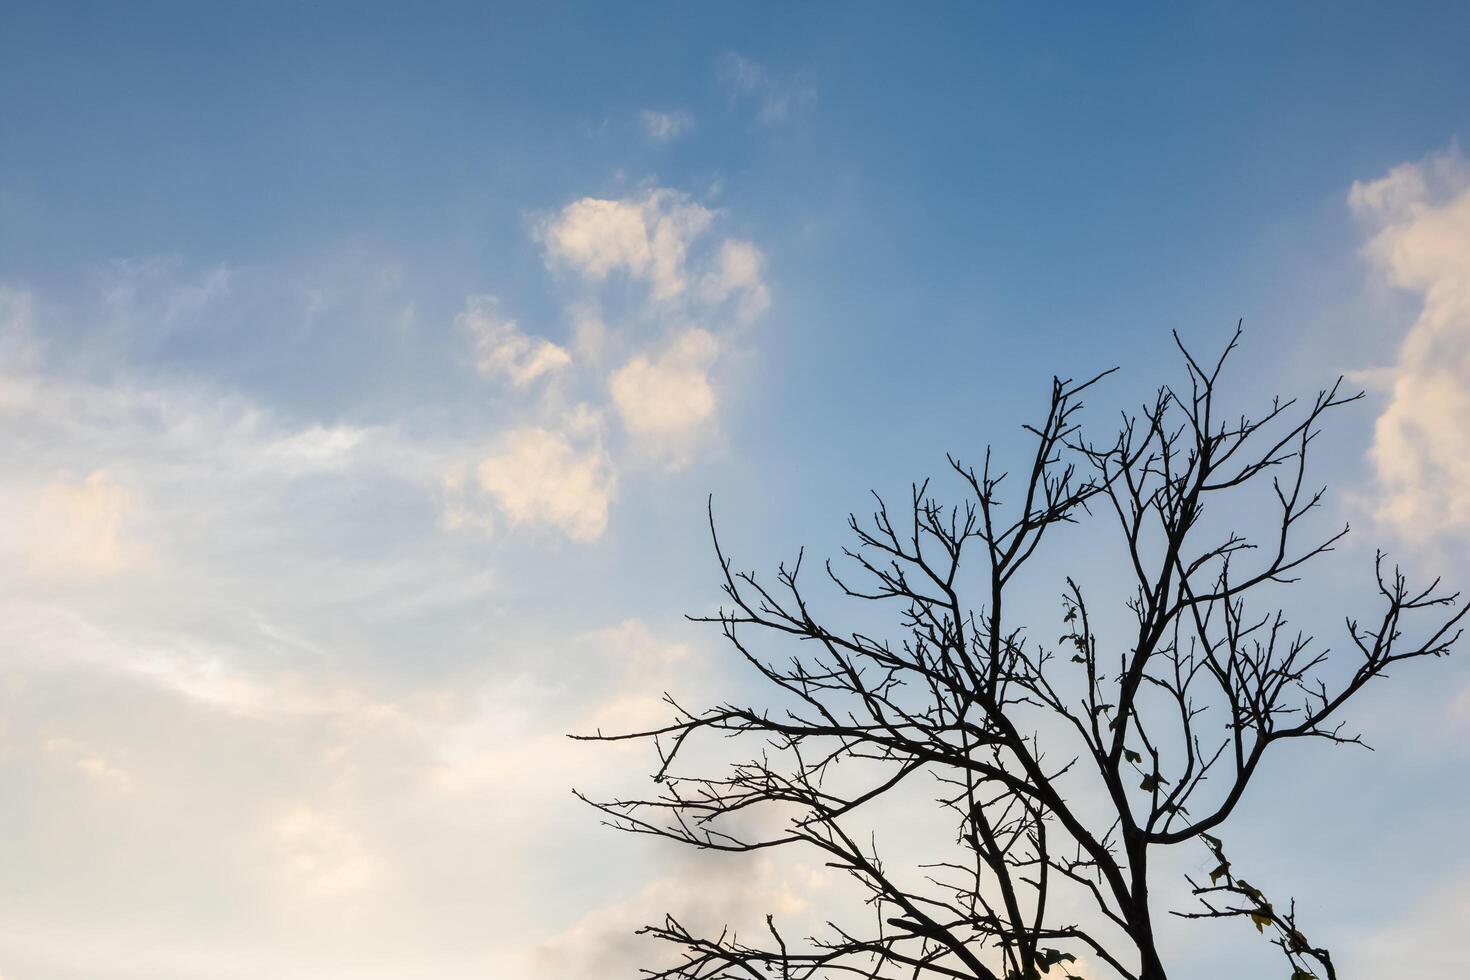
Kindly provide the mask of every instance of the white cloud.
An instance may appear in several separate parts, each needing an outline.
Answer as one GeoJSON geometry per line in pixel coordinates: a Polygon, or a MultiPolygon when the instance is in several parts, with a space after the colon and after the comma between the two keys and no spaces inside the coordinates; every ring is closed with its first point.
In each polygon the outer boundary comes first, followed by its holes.
{"type": "Polygon", "coordinates": [[[813,86],[799,79],[777,77],[765,66],[732,52],[728,52],[719,60],[718,71],[719,77],[735,100],[750,99],[756,101],[758,120],[770,124],[784,122],[798,113],[811,109],[817,102],[817,92],[813,86]]]}
{"type": "Polygon", "coordinates": [[[712,302],[719,303],[732,296],[738,296],[737,315],[742,322],[749,322],[759,317],[770,305],[769,293],[761,275],[765,260],[758,248],[752,242],[727,238],[720,246],[715,266],[701,281],[701,290],[712,302]]]}
{"type": "Polygon", "coordinates": [[[71,765],[86,778],[100,789],[118,795],[128,795],[134,791],[135,786],[132,774],[114,758],[114,753],[73,739],[62,737],[52,737],[45,741],[43,748],[46,754],[58,758],[71,765]]]}
{"type": "Polygon", "coordinates": [[[197,329],[207,314],[230,295],[236,284],[237,271],[225,266],[216,266],[187,276],[184,261],[174,256],[145,256],[110,260],[94,268],[92,277],[97,288],[102,318],[91,326],[95,340],[107,339],[128,346],[146,345],[171,335],[197,329]]]}
{"type": "MultiPolygon", "coordinates": [[[[174,475],[213,475],[227,485],[226,475],[238,481],[247,476],[287,477],[341,469],[386,446],[370,437],[386,433],[349,425],[291,424],[251,399],[189,379],[136,375],[115,365],[104,380],[92,380],[74,369],[76,363],[50,364],[34,343],[32,355],[21,365],[10,364],[9,397],[0,402],[0,432],[7,436],[4,448],[13,454],[6,477],[53,462],[67,464],[90,459],[91,465],[74,468],[86,473],[97,469],[96,459],[117,459],[174,475]]],[[[33,311],[37,305],[28,293],[10,299],[11,310],[33,311]]],[[[102,495],[110,477],[94,478],[93,495],[102,495]]],[[[14,316],[9,325],[0,324],[0,337],[15,333],[14,316]]],[[[161,306],[179,304],[160,295],[154,298],[161,306]]]]}
{"type": "Polygon", "coordinates": [[[1463,421],[1470,418],[1470,166],[1453,150],[1417,164],[1403,164],[1378,180],[1354,184],[1347,200],[1372,235],[1363,253],[1392,286],[1418,294],[1423,304],[1401,347],[1396,365],[1371,375],[1389,390],[1389,402],[1377,421],[1371,455],[1379,486],[1376,516],[1409,539],[1426,540],[1445,531],[1470,529],[1470,427],[1463,421]]]}
{"type": "Polygon", "coordinates": [[[493,532],[495,523],[487,509],[479,504],[474,495],[471,476],[468,466],[460,465],[445,473],[441,480],[440,525],[444,530],[477,529],[486,535],[493,532]]]}
{"type": "Polygon", "coordinates": [[[631,677],[645,678],[688,661],[693,654],[691,649],[686,643],[663,640],[654,635],[647,625],[638,619],[627,619],[613,626],[594,631],[583,638],[585,642],[596,649],[600,655],[620,668],[626,670],[631,677]]]}
{"type": "Polygon", "coordinates": [[[35,369],[41,358],[41,344],[36,335],[36,304],[34,296],[28,291],[0,286],[0,419],[6,413],[22,408],[34,399],[36,386],[35,369]]]}
{"type": "MultiPolygon", "coordinates": [[[[569,803],[568,786],[592,789],[639,765],[634,745],[606,751],[565,739],[565,731],[620,728],[669,717],[658,695],[712,669],[635,622],[584,636],[575,610],[568,622],[520,609],[503,583],[539,577],[544,556],[526,553],[534,567],[500,568],[476,539],[434,534],[436,497],[461,523],[545,524],[589,541],[603,532],[616,485],[614,460],[601,444],[611,398],[603,389],[606,368],[627,361],[629,323],[588,306],[575,362],[554,389],[596,385],[607,401],[569,408],[552,394],[487,422],[480,413],[444,420],[461,403],[427,390],[421,408],[372,426],[327,415],[315,402],[275,405],[219,380],[201,360],[150,366],[123,330],[152,309],[178,311],[179,328],[226,337],[225,378],[281,338],[235,329],[241,323],[275,324],[237,280],[228,291],[204,282],[172,300],[158,281],[134,318],[108,318],[88,294],[52,303],[24,291],[0,294],[0,514],[11,528],[45,523],[71,535],[68,577],[35,576],[29,539],[0,533],[0,754],[36,805],[0,814],[0,832],[13,843],[0,913],[24,906],[24,923],[0,936],[0,960],[30,976],[440,977],[495,975],[484,966],[495,949],[529,949],[614,889],[633,890],[651,872],[636,856],[602,854],[577,910],[557,890],[598,833],[595,819],[569,803]],[[88,348],[90,322],[108,325],[101,352],[88,348]],[[115,570],[102,584],[76,574],[80,567],[115,570]],[[478,888],[466,882],[514,881],[516,889],[478,888]],[[114,951],[125,941],[131,958],[121,965],[114,951]]],[[[535,345],[492,363],[498,378],[537,374],[535,345]]],[[[688,285],[680,302],[699,303],[703,252],[679,268],[688,285]]]]}
{"type": "Polygon", "coordinates": [[[574,328],[575,347],[581,359],[591,365],[596,366],[600,364],[609,345],[610,332],[599,311],[595,306],[587,304],[578,304],[571,309],[571,317],[574,328]]]}
{"type": "Polygon", "coordinates": [[[606,527],[609,507],[617,485],[610,460],[599,446],[576,449],[564,435],[541,427],[533,426],[515,430],[504,436],[500,450],[479,463],[476,472],[479,486],[492,497],[513,524],[537,523],[554,526],[574,540],[589,541],[600,537],[606,527]]]}
{"type": "Polygon", "coordinates": [[[833,877],[826,869],[789,852],[779,858],[766,855],[699,855],[640,889],[636,894],[594,910],[563,931],[525,953],[512,956],[504,966],[529,980],[594,980],[614,976],[633,976],[654,965],[676,961],[680,952],[668,944],[634,934],[639,927],[661,921],[667,912],[698,934],[717,935],[726,928],[741,934],[766,937],[764,916],[774,915],[778,926],[795,943],[812,928],[821,926],[821,917],[812,914],[823,901],[831,902],[833,877]]]}
{"type": "MultiPolygon", "coordinates": [[[[844,874],[822,863],[823,855],[813,849],[789,848],[752,854],[680,853],[681,861],[631,894],[600,906],[528,950],[508,954],[496,963],[501,973],[533,980],[600,980],[605,977],[630,976],[678,962],[682,949],[635,933],[640,927],[660,922],[669,914],[696,935],[717,936],[722,933],[747,937],[753,947],[772,943],[765,919],[769,914],[794,952],[806,952],[807,937],[830,935],[829,923],[844,924],[856,935],[869,927],[868,922],[854,928],[854,919],[867,910],[867,895],[844,874]]],[[[1099,976],[1084,958],[1069,964],[1069,972],[1081,980],[1099,976]]]]}
{"type": "Polygon", "coordinates": [[[60,480],[41,488],[37,494],[31,518],[24,526],[32,566],[45,573],[108,576],[124,570],[140,561],[141,547],[125,536],[126,523],[139,507],[136,495],[98,469],[79,481],[60,480]]]}
{"type": "Polygon", "coordinates": [[[320,718],[351,719],[355,725],[368,726],[396,722],[398,715],[393,706],[366,697],[351,686],[299,672],[281,671],[264,678],[240,666],[249,659],[249,650],[195,636],[133,635],[115,627],[106,627],[76,611],[57,604],[17,598],[0,599],[0,609],[11,641],[0,665],[29,672],[83,670],[90,674],[115,676],[173,696],[188,704],[244,719],[279,720],[320,718]]]}
{"type": "Polygon", "coordinates": [[[583,198],[568,205],[552,220],[543,225],[540,232],[549,259],[569,266],[587,278],[599,282],[616,270],[650,284],[654,299],[664,300],[680,295],[686,288],[685,265],[688,246],[708,229],[716,214],[674,190],[655,189],[638,198],[618,200],[583,198]]]}
{"type": "Polygon", "coordinates": [[[575,676],[531,669],[484,686],[459,706],[453,718],[432,728],[433,755],[432,786],[457,797],[468,794],[517,799],[519,810],[555,808],[573,786],[586,790],[645,764],[645,749],[632,743],[591,745],[570,740],[567,733],[628,732],[667,724],[673,713],[663,696],[667,690],[685,695],[708,678],[712,668],[687,645],[658,637],[641,621],[632,619],[578,636],[557,653],[559,660],[576,662],[575,676]]]}
{"type": "Polygon", "coordinates": [[[469,298],[463,312],[456,317],[456,324],[471,335],[475,346],[478,370],[484,375],[504,378],[517,387],[526,387],[538,379],[558,372],[571,365],[571,357],[565,349],[545,339],[528,337],[520,331],[515,321],[500,316],[495,297],[481,295],[469,298]]]}
{"type": "Polygon", "coordinates": [[[1398,915],[1386,916],[1387,922],[1358,935],[1351,941],[1343,957],[1352,969],[1341,971],[1343,976],[1449,978],[1464,976],[1465,963],[1470,963],[1470,936],[1463,927],[1470,918],[1470,869],[1460,868],[1439,881],[1411,908],[1398,915]]]}
{"type": "MultiPolygon", "coordinates": [[[[472,976],[493,951],[547,948],[552,934],[612,892],[636,891],[650,869],[613,854],[578,878],[592,891],[569,909],[556,885],[605,833],[568,795],[574,785],[601,795],[645,764],[643,746],[591,746],[566,739],[565,733],[645,725],[666,721],[672,710],[658,698],[663,689],[686,695],[713,672],[695,651],[632,620],[573,637],[551,634],[523,670],[458,671],[427,686],[399,677],[392,703],[379,702],[359,684],[276,673],[253,649],[220,650],[210,665],[218,681],[203,688],[183,671],[140,671],[159,642],[106,634],[92,657],[56,657],[57,649],[75,649],[75,634],[21,662],[15,647],[30,647],[34,629],[11,632],[0,667],[5,677],[29,677],[23,701],[8,693],[5,714],[14,726],[34,723],[36,705],[47,727],[56,697],[82,683],[105,696],[75,723],[86,727],[86,737],[50,738],[33,757],[5,759],[12,773],[26,763],[82,777],[45,783],[84,787],[89,802],[100,792],[128,804],[125,821],[112,809],[41,796],[36,805],[63,811],[66,831],[81,835],[68,862],[92,882],[87,896],[60,909],[31,905],[42,929],[68,924],[81,940],[96,936],[97,922],[130,922],[132,902],[173,901],[194,889],[211,930],[185,914],[136,939],[149,957],[178,952],[193,942],[225,953],[240,921],[265,947],[298,949],[330,970],[263,971],[274,976],[397,976],[376,971],[383,953],[415,964],[434,951],[451,968],[435,976],[472,976]],[[124,905],[109,916],[106,895],[125,881],[124,905]],[[115,868],[98,860],[114,849],[137,857],[115,868]],[[515,882],[513,890],[473,884],[515,882]],[[146,710],[148,727],[131,721],[146,710]]],[[[39,972],[59,968],[62,949],[31,948],[39,972]]],[[[0,955],[13,963],[19,936],[0,936],[0,955]]],[[[24,891],[28,868],[11,868],[15,888],[24,891]]],[[[22,849],[35,840],[24,825],[13,835],[22,849]]],[[[108,967],[78,970],[87,976],[121,976],[108,967]]],[[[17,624],[16,609],[5,608],[5,622],[17,624]]]]}
{"type": "MultiPolygon", "coordinates": [[[[82,327],[93,322],[111,324],[107,311],[94,308],[90,290],[66,302],[44,301],[24,290],[0,295],[0,346],[26,352],[0,365],[0,516],[11,533],[0,535],[0,593],[51,600],[105,577],[106,626],[114,615],[168,619],[196,614],[237,618],[225,610],[251,603],[278,611],[282,601],[307,618],[326,613],[330,603],[359,602],[376,593],[368,608],[389,617],[428,602],[467,602],[486,585],[484,556],[445,551],[431,530],[438,475],[485,443],[478,426],[449,434],[413,424],[370,426],[289,415],[197,375],[149,371],[117,357],[103,367],[82,327]],[[452,566],[464,572],[452,589],[438,578],[452,566]],[[252,578],[247,570],[258,561],[274,569],[269,576],[252,578]]],[[[189,305],[168,299],[159,287],[151,302],[162,309],[189,305]]],[[[104,348],[127,347],[126,339],[109,332],[104,348]]]]}
{"type": "Polygon", "coordinates": [[[634,434],[669,439],[684,439],[707,423],[715,413],[718,403],[709,376],[709,370],[718,353],[719,345],[715,337],[704,329],[692,328],[681,333],[666,350],[654,358],[644,355],[637,355],[610,377],[610,389],[624,424],[634,434]]]}
{"type": "MultiPolygon", "coordinates": [[[[0,554],[16,559],[19,567],[53,578],[111,577],[146,568],[167,576],[178,571],[169,553],[182,546],[198,557],[259,539],[300,519],[304,507],[322,500],[320,492],[303,498],[292,491],[307,483],[318,488],[352,481],[367,486],[413,485],[432,454],[428,448],[403,442],[389,431],[343,424],[289,423],[251,400],[186,381],[121,378],[96,383],[40,368],[14,376],[0,414],[0,512],[17,532],[0,539],[0,554]]],[[[346,509],[327,505],[325,509],[343,518],[346,509]]]]}
{"type": "Polygon", "coordinates": [[[549,265],[569,268],[589,282],[597,285],[616,272],[647,286],[650,303],[626,316],[637,324],[652,323],[666,339],[659,348],[628,344],[628,327],[613,316],[611,328],[603,315],[603,297],[576,300],[570,307],[579,359],[585,368],[601,373],[603,363],[622,363],[604,379],[626,431],[637,437],[642,446],[682,463],[700,436],[711,434],[719,402],[710,376],[717,358],[730,344],[723,337],[734,325],[752,323],[770,307],[770,292],[765,280],[766,258],[754,243],[742,238],[717,236],[710,232],[720,215],[672,189],[660,188],[618,200],[584,198],[565,207],[538,229],[549,265]]]}
{"type": "Polygon", "coordinates": [[[688,112],[680,110],[668,111],[644,110],[639,114],[644,133],[652,142],[667,143],[679,137],[692,128],[694,120],[688,112]]]}
{"type": "Polygon", "coordinates": [[[338,900],[371,886],[382,872],[383,860],[371,851],[360,835],[335,816],[298,803],[282,814],[271,825],[279,869],[290,892],[300,897],[338,900]]]}
{"type": "Polygon", "coordinates": [[[40,347],[36,337],[36,298],[28,291],[0,285],[0,378],[29,371],[35,367],[40,358],[40,347]]]}

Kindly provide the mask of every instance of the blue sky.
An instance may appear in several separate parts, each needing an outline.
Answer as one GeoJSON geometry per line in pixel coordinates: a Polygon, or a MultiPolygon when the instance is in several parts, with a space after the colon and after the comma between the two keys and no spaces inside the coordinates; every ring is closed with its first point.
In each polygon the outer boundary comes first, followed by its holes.
{"type": "MultiPolygon", "coordinates": [[[[804,543],[823,554],[842,546],[841,515],[987,444],[1013,453],[1051,378],[1123,366],[1095,398],[1102,418],[1178,375],[1168,331],[1213,349],[1245,318],[1235,394],[1311,391],[1345,372],[1370,395],[1325,437],[1317,473],[1336,487],[1327,519],[1353,522],[1354,541],[1297,601],[1328,628],[1367,582],[1375,543],[1425,572],[1470,580],[1470,177],[1462,146],[1470,136],[1470,9],[1454,4],[1141,6],[1125,12],[961,6],[433,6],[5,3],[0,9],[0,498],[11,531],[0,537],[0,767],[12,789],[0,805],[0,978],[474,977],[579,980],[637,960],[624,935],[650,908],[682,904],[735,920],[771,902],[799,917],[822,902],[819,875],[767,864],[746,875],[605,835],[566,793],[638,772],[637,756],[590,757],[561,739],[568,729],[655,717],[664,686],[705,698],[744,683],[714,639],[680,620],[717,597],[702,521],[709,492],[744,562],[767,566],[804,543]]],[[[1265,774],[1233,837],[1339,943],[1349,975],[1449,976],[1465,965],[1470,865],[1446,841],[1465,806],[1470,676],[1456,659],[1407,669],[1365,700],[1357,720],[1379,752],[1306,750],[1265,774]]],[[[1221,928],[1171,938],[1193,978],[1237,976],[1240,963],[1271,963],[1252,931],[1221,928]]],[[[1106,572],[1091,556],[1058,556],[1049,572],[1106,572]]],[[[1035,607],[1052,610],[1056,590],[1042,580],[1035,607]]]]}

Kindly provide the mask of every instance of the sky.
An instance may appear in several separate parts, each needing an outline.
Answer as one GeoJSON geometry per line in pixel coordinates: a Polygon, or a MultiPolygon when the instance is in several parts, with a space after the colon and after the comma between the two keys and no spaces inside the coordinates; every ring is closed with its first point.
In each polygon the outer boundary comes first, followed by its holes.
{"type": "MultiPolygon", "coordinates": [[[[817,861],[762,859],[742,866],[611,833],[570,795],[639,786],[649,760],[635,747],[579,746],[564,734],[661,719],[665,689],[697,703],[751,690],[720,638],[682,618],[718,602],[705,500],[742,567],[842,548],[845,513],[943,468],[945,455],[1018,454],[1052,379],[1120,368],[1090,399],[1104,423],[1182,374],[1169,332],[1214,351],[1245,321],[1231,397],[1311,393],[1341,374],[1368,393],[1322,437],[1314,475],[1333,488],[1321,521],[1355,530],[1293,601],[1330,631],[1369,594],[1375,547],[1422,575],[1470,585],[1470,24],[1464,4],[1140,5],[1126,9],[965,5],[38,4],[0,1],[0,796],[0,976],[3,980],[491,978],[573,980],[633,975],[648,953],[629,932],[666,908],[709,922],[820,914],[830,886],[817,861]]],[[[1460,830],[1470,799],[1470,672],[1464,655],[1407,667],[1360,699],[1349,717],[1376,751],[1292,746],[1266,771],[1224,837],[1273,889],[1292,894],[1347,976],[1451,977],[1470,965],[1470,868],[1460,830]]],[[[1185,976],[1213,980],[1279,969],[1249,925],[1175,923],[1164,941],[1185,976]]],[[[1033,602],[1051,612],[1069,570],[1107,575],[1095,553],[1057,554],[1033,602]]],[[[1165,863],[1169,873],[1200,869],[1204,852],[1165,863]]]]}

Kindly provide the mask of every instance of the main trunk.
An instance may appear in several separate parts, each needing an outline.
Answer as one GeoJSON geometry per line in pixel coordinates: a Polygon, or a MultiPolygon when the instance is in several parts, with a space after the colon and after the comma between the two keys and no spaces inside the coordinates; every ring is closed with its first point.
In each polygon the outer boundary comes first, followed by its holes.
{"type": "Polygon", "coordinates": [[[1166,973],[1152,942],[1151,935],[1146,946],[1140,944],[1141,962],[1139,980],[1166,980],[1166,973]]]}
{"type": "Polygon", "coordinates": [[[1129,931],[1137,946],[1140,958],[1138,980],[1166,980],[1166,973],[1156,948],[1148,906],[1146,900],[1136,907],[1135,913],[1129,920],[1129,931]]]}
{"type": "Polygon", "coordinates": [[[1152,924],[1147,878],[1147,844],[1136,830],[1125,835],[1126,844],[1129,860],[1133,902],[1127,918],[1130,933],[1139,951],[1140,961],[1138,980],[1167,980],[1166,972],[1156,948],[1152,924]]]}

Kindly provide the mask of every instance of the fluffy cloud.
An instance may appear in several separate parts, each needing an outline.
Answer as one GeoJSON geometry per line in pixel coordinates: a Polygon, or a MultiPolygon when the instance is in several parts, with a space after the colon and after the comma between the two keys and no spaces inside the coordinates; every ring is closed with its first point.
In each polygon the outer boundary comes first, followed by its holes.
{"type": "MultiPolygon", "coordinates": [[[[595,289],[615,273],[646,287],[648,303],[638,299],[625,317],[640,326],[651,323],[663,337],[653,343],[629,344],[628,329],[612,317],[610,328],[600,298],[581,297],[568,308],[576,330],[576,348],[584,368],[599,372],[605,361],[622,364],[601,380],[626,431],[643,446],[682,462],[701,437],[712,434],[719,402],[712,376],[718,358],[729,344],[725,334],[760,317],[770,305],[770,293],[765,281],[766,258],[753,241],[711,233],[720,215],[672,189],[659,188],[621,199],[584,198],[570,204],[542,223],[538,230],[548,265],[570,270],[595,289]]],[[[455,503],[446,522],[461,526],[475,521],[471,510],[455,503]]],[[[523,487],[512,494],[522,515],[533,511],[523,487]]],[[[592,536],[596,520],[579,524],[581,536],[592,536]]],[[[498,326],[492,335],[499,341],[507,332],[498,326]]],[[[549,522],[569,526],[565,519],[549,522]]]]}
{"type": "Polygon", "coordinates": [[[479,463],[476,474],[480,487],[490,495],[514,524],[536,523],[554,526],[576,541],[588,541],[598,538],[606,528],[609,507],[617,485],[609,457],[598,447],[577,450],[565,435],[535,425],[510,432],[503,438],[500,450],[479,463]]]}
{"type": "Polygon", "coordinates": [[[693,126],[693,117],[687,112],[681,110],[667,111],[643,110],[640,114],[641,125],[646,136],[654,142],[667,143],[681,136],[693,126]]]}
{"type": "Polygon", "coordinates": [[[738,238],[724,238],[698,256],[697,262],[690,258],[705,240],[717,213],[672,190],[663,187],[640,196],[617,200],[589,197],[574,201],[541,226],[541,239],[548,261],[573,270],[593,282],[600,282],[614,272],[623,272],[631,278],[649,284],[654,300],[667,301],[682,298],[717,305],[732,297],[738,298],[741,320],[754,320],[770,305],[770,294],[763,280],[764,259],[756,245],[738,238]],[[699,289],[689,289],[690,278],[697,278],[699,289]]]}
{"type": "Polygon", "coordinates": [[[719,304],[732,297],[739,298],[741,319],[752,320],[769,306],[769,294],[763,279],[764,257],[752,242],[733,238],[720,239],[713,247],[701,247],[718,214],[672,189],[662,188],[624,199],[583,198],[566,206],[538,229],[549,263],[572,269],[592,282],[601,282],[614,272],[623,272],[635,281],[647,282],[654,300],[665,301],[682,298],[707,304],[719,304]],[[690,279],[697,279],[697,290],[689,290],[690,279]]]}
{"type": "Polygon", "coordinates": [[[1470,418],[1470,168],[1457,153],[1446,153],[1417,164],[1403,164],[1378,180],[1354,184],[1348,198],[1351,208],[1372,234],[1363,254],[1392,286],[1418,295],[1423,303],[1391,369],[1371,374],[1386,387],[1389,401],[1376,424],[1371,456],[1380,488],[1377,517],[1410,539],[1423,540],[1452,528],[1470,528],[1470,428],[1463,421],[1470,418]]]}
{"type": "Polygon", "coordinates": [[[681,333],[666,350],[654,358],[639,354],[610,376],[610,390],[624,424],[635,434],[663,438],[683,439],[707,422],[715,413],[718,402],[709,378],[709,370],[718,353],[718,342],[709,332],[695,328],[681,333]]]}
{"type": "Polygon", "coordinates": [[[714,212],[669,189],[656,189],[638,198],[618,200],[583,198],[565,207],[555,218],[542,226],[541,235],[549,260],[566,265],[597,282],[620,270],[634,279],[649,282],[654,299],[668,299],[679,295],[686,289],[686,255],[691,243],[706,231],[715,217],[714,212]]]}
{"type": "Polygon", "coordinates": [[[456,317],[456,324],[472,336],[479,371],[487,376],[504,378],[517,387],[526,387],[540,378],[557,372],[571,365],[571,357],[565,349],[545,339],[528,337],[520,331],[515,321],[504,318],[499,313],[496,300],[489,296],[476,296],[469,299],[463,312],[456,317]]]}

